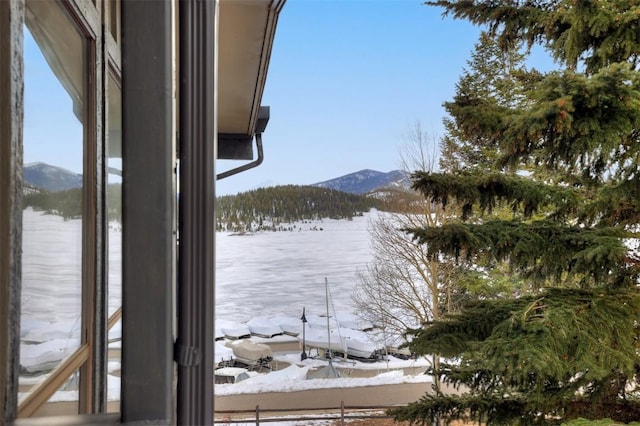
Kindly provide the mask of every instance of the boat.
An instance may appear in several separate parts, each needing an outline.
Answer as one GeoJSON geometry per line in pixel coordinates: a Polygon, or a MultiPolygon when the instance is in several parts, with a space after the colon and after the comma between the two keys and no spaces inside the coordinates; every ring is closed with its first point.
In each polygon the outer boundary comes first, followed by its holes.
{"type": "Polygon", "coordinates": [[[251,335],[251,333],[248,326],[239,322],[227,320],[220,319],[216,321],[215,325],[222,333],[227,338],[233,340],[249,338],[251,335]]]}
{"type": "Polygon", "coordinates": [[[305,347],[316,348],[320,355],[328,359],[328,365],[322,369],[321,377],[325,378],[336,378],[341,376],[338,370],[333,366],[332,361],[335,354],[344,354],[346,357],[347,349],[346,343],[340,335],[332,337],[332,331],[331,323],[337,324],[335,318],[331,318],[329,314],[329,288],[327,279],[325,276],[325,288],[326,314],[323,318],[315,315],[307,315],[303,307],[302,323],[309,324],[309,332],[304,327],[302,340],[303,346],[303,360],[306,358],[305,347]]]}
{"type": "Polygon", "coordinates": [[[283,331],[281,327],[276,323],[268,318],[260,317],[256,317],[245,323],[248,327],[251,334],[255,336],[267,338],[271,338],[278,335],[282,335],[283,331]]]}
{"type": "Polygon", "coordinates": [[[243,339],[241,340],[234,340],[226,342],[226,346],[232,349],[235,361],[234,365],[238,364],[238,363],[251,368],[266,368],[271,369],[271,362],[273,359],[273,353],[270,347],[264,344],[255,342],[247,339],[243,339]]]}
{"type": "Polygon", "coordinates": [[[305,316],[307,321],[307,327],[309,328],[322,329],[326,329],[328,326],[331,330],[337,328],[340,326],[338,322],[335,318],[329,316],[328,314],[324,315],[320,315],[307,313],[305,316]]]}
{"type": "Polygon", "coordinates": [[[295,337],[302,333],[302,324],[301,319],[290,316],[279,315],[271,318],[271,320],[279,326],[284,334],[295,337]]]}
{"type": "Polygon", "coordinates": [[[374,325],[369,322],[362,319],[356,315],[351,313],[343,312],[338,312],[335,316],[337,322],[341,328],[351,329],[363,331],[369,331],[374,329],[374,325]]]}
{"type": "Polygon", "coordinates": [[[230,384],[237,383],[241,381],[246,380],[250,378],[249,371],[248,369],[239,367],[222,367],[214,370],[214,384],[230,384]]]}
{"type": "Polygon", "coordinates": [[[391,345],[387,345],[384,350],[388,353],[387,354],[399,359],[406,360],[410,359],[414,356],[408,348],[404,347],[400,347],[391,345]]]}
{"type": "Polygon", "coordinates": [[[224,333],[220,328],[220,327],[216,325],[214,328],[214,341],[219,341],[227,339],[224,333]]]}
{"type": "Polygon", "coordinates": [[[302,344],[304,340],[305,347],[322,350],[323,353],[330,351],[334,353],[346,354],[347,350],[346,340],[333,333],[327,333],[327,329],[309,328],[306,332],[304,338],[299,336],[298,339],[302,344]]]}
{"type": "Polygon", "coordinates": [[[407,341],[404,337],[397,335],[392,334],[388,335],[383,330],[379,329],[376,332],[375,337],[376,341],[384,342],[384,350],[386,354],[394,357],[400,359],[405,360],[410,359],[413,355],[410,350],[406,347],[407,341]]]}
{"type": "Polygon", "coordinates": [[[234,354],[231,348],[226,346],[218,341],[214,341],[214,367],[228,366],[232,366],[234,363],[234,354]]]}
{"type": "Polygon", "coordinates": [[[396,358],[406,360],[412,358],[414,354],[406,347],[407,341],[403,338],[399,336],[387,336],[386,341],[385,339],[386,344],[385,349],[388,354],[396,358]]]}
{"type": "Polygon", "coordinates": [[[362,331],[346,328],[341,328],[331,331],[343,340],[346,347],[346,355],[349,357],[364,359],[376,359],[384,353],[384,345],[377,343],[366,333],[362,331]]]}

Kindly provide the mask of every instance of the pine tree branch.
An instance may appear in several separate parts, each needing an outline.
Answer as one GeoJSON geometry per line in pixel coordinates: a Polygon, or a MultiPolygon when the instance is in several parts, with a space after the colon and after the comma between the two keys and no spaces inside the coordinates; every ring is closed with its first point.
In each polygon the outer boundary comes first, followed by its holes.
{"type": "Polygon", "coordinates": [[[465,252],[466,260],[473,261],[476,256],[484,257],[490,261],[498,262],[507,261],[513,270],[519,272],[524,277],[540,282],[547,279],[562,280],[569,274],[581,280],[584,285],[599,285],[618,282],[624,274],[628,273],[624,262],[629,249],[623,244],[623,238],[632,238],[635,234],[616,228],[588,228],[577,226],[566,226],[550,221],[521,222],[517,221],[491,220],[479,224],[456,223],[427,228],[408,228],[403,230],[412,234],[419,244],[426,244],[429,255],[436,256],[440,253],[458,258],[465,252]]]}
{"type": "Polygon", "coordinates": [[[507,175],[496,172],[492,173],[474,174],[469,173],[451,174],[417,172],[412,175],[413,182],[413,188],[423,193],[431,202],[440,203],[446,207],[453,198],[459,204],[463,206],[464,220],[472,214],[475,205],[482,212],[490,213],[502,203],[506,203],[514,213],[519,213],[527,219],[537,212],[554,207],[555,211],[551,214],[555,217],[566,217],[571,214],[576,214],[584,193],[574,188],[559,186],[553,186],[535,181],[527,177],[516,175],[507,175]]]}

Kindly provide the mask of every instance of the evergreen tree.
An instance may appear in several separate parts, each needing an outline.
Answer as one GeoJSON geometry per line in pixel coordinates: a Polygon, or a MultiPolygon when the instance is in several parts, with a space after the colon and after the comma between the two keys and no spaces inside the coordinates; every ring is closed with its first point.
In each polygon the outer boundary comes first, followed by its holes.
{"type": "MultiPolygon", "coordinates": [[[[444,119],[446,133],[441,142],[440,168],[450,172],[469,168],[489,170],[493,169],[497,153],[496,148],[476,139],[469,139],[464,127],[466,123],[480,121],[487,124],[498,117],[492,111],[502,108],[517,108],[526,101],[525,91],[541,76],[536,70],[528,71],[525,67],[526,56],[521,50],[522,46],[504,51],[500,50],[496,42],[488,34],[483,32],[475,46],[475,49],[456,87],[456,94],[453,101],[443,104],[452,116],[444,119]],[[473,114],[476,119],[470,120],[467,114],[473,114]]],[[[482,136],[476,133],[475,138],[482,136]]]]}
{"type": "MultiPolygon", "coordinates": [[[[640,114],[640,73],[636,69],[640,51],[640,3],[636,1],[555,1],[491,2],[442,0],[427,3],[445,8],[446,12],[488,28],[486,34],[504,53],[540,42],[564,69],[544,74],[528,74],[515,98],[501,100],[481,90],[466,90],[464,77],[454,101],[446,105],[450,117],[449,136],[463,142],[460,146],[474,149],[480,156],[462,156],[479,167],[451,168],[452,174],[414,173],[414,186],[432,201],[447,205],[452,199],[463,208],[459,222],[434,227],[406,229],[435,257],[443,253],[456,256],[463,265],[482,265],[496,272],[505,261],[527,292],[512,292],[503,298],[468,301],[459,312],[414,331],[413,350],[418,353],[435,353],[454,360],[433,373],[466,390],[461,396],[431,394],[404,409],[393,410],[396,418],[431,422],[440,418],[468,418],[493,424],[558,423],[579,417],[608,418],[625,422],[640,418],[640,393],[638,387],[640,360],[638,354],[640,301],[638,283],[637,233],[640,210],[640,177],[638,173],[640,114]],[[494,215],[506,207],[511,211],[510,217],[494,215]]],[[[499,73],[485,75],[507,83],[499,73]]]]}

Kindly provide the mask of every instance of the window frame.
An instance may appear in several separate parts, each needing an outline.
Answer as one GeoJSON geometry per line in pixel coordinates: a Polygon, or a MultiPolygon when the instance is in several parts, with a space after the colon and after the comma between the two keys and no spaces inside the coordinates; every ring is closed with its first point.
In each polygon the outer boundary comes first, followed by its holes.
{"type": "MultiPolygon", "coordinates": [[[[128,18],[117,22],[128,22],[126,41],[116,40],[105,27],[111,0],[37,0],[55,2],[67,9],[87,41],[89,72],[87,76],[84,163],[83,261],[82,348],[63,363],[66,370],[56,374],[64,380],[80,367],[82,375],[78,413],[57,420],[71,424],[108,423],[151,420],[171,423],[174,413],[175,364],[173,358],[176,268],[176,104],[175,23],[177,2],[154,2],[122,1],[121,13],[128,18]],[[123,74],[120,46],[129,42],[128,74],[122,77],[123,125],[123,168],[128,177],[127,195],[123,195],[123,238],[123,304],[126,298],[132,309],[123,318],[123,336],[121,409],[119,414],[105,414],[107,331],[122,312],[122,308],[107,320],[108,262],[108,227],[106,209],[107,159],[107,72],[123,74]],[[135,124],[141,121],[157,123],[150,130],[135,124]],[[144,46],[132,46],[139,35],[146,39],[144,46]],[[158,182],[159,191],[149,191],[149,181],[158,182]],[[140,90],[150,90],[155,96],[139,96],[140,90]],[[126,339],[143,343],[126,346],[126,339]],[[161,65],[150,69],[148,65],[151,61],[161,65]],[[157,351],[148,352],[150,346],[159,346],[157,351]],[[126,262],[128,253],[136,262],[126,262]],[[141,387],[153,395],[138,392],[141,387]],[[126,140],[135,140],[134,144],[126,145],[126,140]],[[164,207],[158,215],[158,206],[164,207]]],[[[0,76],[0,133],[2,137],[0,167],[1,194],[10,202],[0,205],[0,259],[10,267],[0,272],[0,296],[13,291],[17,296],[17,304],[3,298],[0,302],[0,347],[3,356],[13,353],[0,367],[4,404],[0,406],[0,423],[21,424],[48,424],[48,418],[16,418],[19,368],[20,270],[22,202],[22,117],[24,105],[21,96],[24,79],[22,34],[25,16],[25,0],[0,0],[0,47],[9,47],[0,53],[0,76]],[[8,116],[12,121],[4,126],[8,116]]],[[[54,393],[58,388],[51,384],[43,387],[54,393]]],[[[44,404],[49,398],[43,395],[39,403],[44,404]]]]}
{"type": "MultiPolygon", "coordinates": [[[[52,0],[50,3],[62,8],[67,13],[84,42],[85,65],[83,80],[84,89],[83,110],[83,187],[82,248],[81,345],[75,352],[54,369],[47,380],[39,385],[17,407],[17,417],[27,417],[36,413],[65,380],[77,369],[80,373],[78,414],[103,413],[106,408],[107,340],[106,292],[108,276],[105,272],[106,257],[105,192],[106,173],[105,150],[105,115],[104,98],[106,94],[104,70],[105,66],[101,16],[102,0],[92,2],[80,0],[52,0]]],[[[20,0],[23,26],[27,0],[20,0]]],[[[20,160],[18,174],[22,174],[22,164],[20,160]]],[[[24,84],[24,76],[22,72],[20,84],[24,84]]],[[[17,49],[22,56],[23,45],[17,49]]]]}

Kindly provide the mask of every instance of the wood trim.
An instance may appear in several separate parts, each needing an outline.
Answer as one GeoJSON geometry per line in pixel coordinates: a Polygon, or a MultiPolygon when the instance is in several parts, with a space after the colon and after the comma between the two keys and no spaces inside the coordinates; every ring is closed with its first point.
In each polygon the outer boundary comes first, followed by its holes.
{"type": "Polygon", "coordinates": [[[121,52],[120,45],[116,43],[110,35],[106,35],[105,40],[106,59],[109,63],[109,67],[112,71],[119,79],[121,75],[121,52]]]}
{"type": "Polygon", "coordinates": [[[0,1],[0,201],[0,280],[0,424],[10,424],[16,418],[19,368],[21,270],[22,198],[23,191],[22,170],[23,87],[24,78],[22,53],[24,18],[24,0],[0,1]]]}
{"type": "Polygon", "coordinates": [[[29,417],[36,413],[39,408],[48,401],[51,397],[65,382],[68,378],[86,362],[89,357],[89,346],[85,344],[80,347],[53,370],[47,379],[32,388],[29,394],[18,406],[18,417],[29,417]]]}
{"type": "Polygon", "coordinates": [[[109,331],[122,317],[122,307],[120,307],[109,317],[108,321],[107,328],[109,331]]]}
{"type": "Polygon", "coordinates": [[[121,29],[121,0],[104,0],[103,19],[105,30],[105,41],[108,46],[109,54],[116,53],[118,58],[112,57],[119,65],[120,61],[121,29]]]}
{"type": "MultiPolygon", "coordinates": [[[[116,413],[109,414],[89,415],[57,415],[55,418],[55,425],[74,426],[85,426],[90,425],[94,426],[103,425],[120,425],[120,416],[116,413]]],[[[19,419],[11,426],[52,426],[52,421],[51,417],[32,417],[27,419],[19,419]]]]}
{"type": "MultiPolygon", "coordinates": [[[[19,417],[29,417],[36,413],[39,408],[48,401],[51,397],[64,383],[73,372],[79,368],[89,358],[89,345],[84,345],[79,348],[64,361],[55,368],[46,379],[31,389],[29,394],[20,404],[18,410],[19,417]]],[[[109,330],[122,318],[122,306],[111,315],[108,321],[108,328],[109,330]]]]}
{"type": "Polygon", "coordinates": [[[104,89],[103,84],[104,72],[101,13],[97,6],[89,0],[63,0],[37,3],[40,0],[29,0],[32,6],[60,10],[69,18],[68,23],[66,17],[64,24],[67,28],[56,28],[55,31],[72,31],[82,42],[81,50],[69,54],[82,57],[82,74],[76,76],[78,83],[77,91],[82,100],[83,153],[82,248],[81,296],[82,300],[81,313],[81,345],[89,345],[89,355],[85,365],[80,366],[79,405],[79,413],[94,413],[106,406],[106,324],[107,320],[106,303],[105,242],[104,207],[105,203],[104,184],[105,179],[104,154],[104,89]]]}
{"type": "Polygon", "coordinates": [[[89,414],[102,411],[106,405],[106,301],[105,247],[104,203],[104,95],[104,55],[101,1],[95,2],[87,0],[61,0],[63,7],[69,12],[85,41],[84,52],[85,57],[84,94],[84,146],[83,189],[82,298],[82,326],[81,343],[88,345],[90,349],[86,363],[80,367],[79,402],[79,414],[89,414]]]}
{"type": "Polygon", "coordinates": [[[101,33],[101,23],[99,7],[89,0],[59,0],[71,14],[78,25],[82,30],[84,35],[89,38],[97,39],[101,33]]]}

